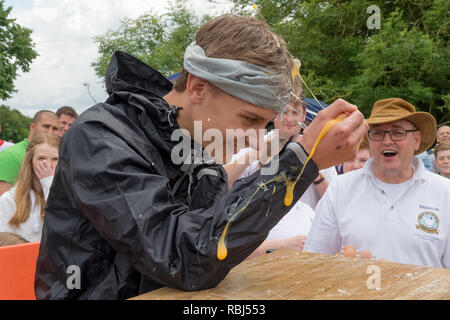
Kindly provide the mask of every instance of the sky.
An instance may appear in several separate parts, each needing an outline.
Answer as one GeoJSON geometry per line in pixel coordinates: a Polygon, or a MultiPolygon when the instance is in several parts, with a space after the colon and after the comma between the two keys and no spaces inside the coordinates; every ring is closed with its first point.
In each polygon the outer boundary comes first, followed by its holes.
{"type": "MultiPolygon", "coordinates": [[[[114,30],[118,28],[122,19],[126,17],[135,18],[150,11],[160,14],[166,12],[169,1],[153,0],[4,0],[5,6],[13,8],[9,18],[15,18],[17,23],[32,30],[32,39],[35,44],[35,49],[39,55],[32,63],[29,72],[25,73],[20,72],[14,83],[18,92],[14,93],[12,98],[7,100],[0,100],[0,104],[6,105],[28,116],[32,116],[38,111],[44,109],[55,111],[60,107],[66,105],[72,106],[79,114],[95,103],[89,95],[84,83],[89,84],[90,92],[93,98],[99,102],[106,100],[107,96],[101,80],[96,76],[93,68],[90,64],[95,61],[98,56],[97,46],[92,39],[96,36],[105,34],[109,29],[114,30]]],[[[185,7],[200,15],[206,14],[215,15],[225,12],[229,12],[231,5],[227,0],[220,0],[212,2],[207,0],[184,0],[188,3],[185,7]]]]}

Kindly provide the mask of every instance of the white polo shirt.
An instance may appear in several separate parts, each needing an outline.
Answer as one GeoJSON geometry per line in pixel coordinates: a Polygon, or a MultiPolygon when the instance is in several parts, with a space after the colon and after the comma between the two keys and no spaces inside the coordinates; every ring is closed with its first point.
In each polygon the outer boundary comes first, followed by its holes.
{"type": "Polygon", "coordinates": [[[313,209],[309,206],[301,201],[297,201],[297,202],[287,214],[271,229],[266,239],[266,240],[281,239],[286,239],[301,235],[307,236],[312,223],[315,214],[313,209]]]}
{"type": "MultiPolygon", "coordinates": [[[[314,184],[311,184],[301,197],[300,200],[301,201],[307,204],[313,209],[315,209],[321,197],[320,197],[319,193],[316,189],[314,184]]],[[[329,185],[338,175],[336,170],[334,166],[328,168],[320,170],[320,172],[326,180],[329,185]]]]}
{"type": "Polygon", "coordinates": [[[413,161],[414,175],[396,196],[388,198],[382,184],[373,174],[373,158],[369,159],[363,168],[337,177],[330,185],[316,208],[316,214],[307,239],[304,251],[328,254],[335,254],[343,247],[347,245],[353,245],[358,251],[366,249],[370,250],[377,259],[385,259],[390,262],[445,268],[450,268],[450,180],[433,173],[426,171],[421,161],[415,157],[413,161]]]}

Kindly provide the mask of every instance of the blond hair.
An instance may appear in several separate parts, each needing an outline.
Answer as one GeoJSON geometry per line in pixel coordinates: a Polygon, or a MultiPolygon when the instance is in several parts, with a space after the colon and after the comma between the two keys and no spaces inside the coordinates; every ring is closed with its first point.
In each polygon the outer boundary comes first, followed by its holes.
{"type": "MultiPolygon", "coordinates": [[[[214,58],[238,60],[264,67],[281,74],[283,79],[282,84],[283,87],[292,88],[296,96],[300,97],[301,84],[298,83],[299,79],[292,79],[291,72],[294,65],[293,58],[287,48],[285,40],[280,36],[272,32],[267,23],[259,19],[253,17],[237,16],[229,14],[225,14],[205,23],[197,32],[195,39],[196,44],[202,47],[208,57],[214,58]]],[[[175,90],[179,92],[185,91],[189,73],[184,68],[174,86],[175,90]]]]}
{"type": "Polygon", "coordinates": [[[42,187],[39,180],[34,172],[32,162],[36,147],[37,146],[45,143],[53,147],[59,148],[60,138],[54,134],[48,133],[34,133],[26,151],[25,157],[20,170],[16,184],[16,188],[15,199],[16,209],[12,217],[9,222],[9,224],[17,228],[30,217],[31,203],[30,190],[34,191],[35,197],[35,203],[40,203],[41,217],[43,220],[45,211],[45,200],[42,187]]]}
{"type": "Polygon", "coordinates": [[[14,233],[8,232],[0,232],[0,247],[5,246],[9,246],[13,245],[29,243],[29,241],[23,238],[19,235],[14,233]]]}

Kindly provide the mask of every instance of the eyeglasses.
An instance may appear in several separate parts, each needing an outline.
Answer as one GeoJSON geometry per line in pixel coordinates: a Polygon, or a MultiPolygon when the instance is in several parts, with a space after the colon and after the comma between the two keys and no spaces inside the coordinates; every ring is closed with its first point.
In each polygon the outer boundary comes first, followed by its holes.
{"type": "Polygon", "coordinates": [[[376,141],[380,141],[384,140],[385,134],[388,133],[392,141],[400,141],[405,139],[407,135],[408,132],[414,132],[419,130],[417,129],[408,130],[402,129],[395,129],[387,131],[376,129],[372,130],[368,130],[368,138],[371,140],[376,141]]]}

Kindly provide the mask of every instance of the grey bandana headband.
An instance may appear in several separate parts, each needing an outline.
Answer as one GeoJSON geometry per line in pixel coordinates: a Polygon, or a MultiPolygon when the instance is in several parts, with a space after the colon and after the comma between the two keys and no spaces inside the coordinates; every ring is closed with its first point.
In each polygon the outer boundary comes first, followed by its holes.
{"type": "Polygon", "coordinates": [[[184,57],[184,68],[190,73],[198,77],[206,80],[218,88],[228,93],[233,96],[260,107],[269,108],[279,113],[284,111],[290,99],[290,91],[283,87],[281,75],[275,73],[269,69],[238,60],[212,58],[207,57],[203,49],[193,41],[186,49],[184,57]]]}

